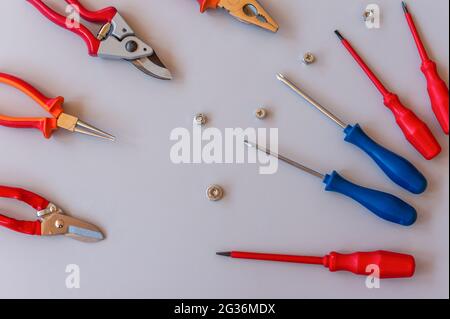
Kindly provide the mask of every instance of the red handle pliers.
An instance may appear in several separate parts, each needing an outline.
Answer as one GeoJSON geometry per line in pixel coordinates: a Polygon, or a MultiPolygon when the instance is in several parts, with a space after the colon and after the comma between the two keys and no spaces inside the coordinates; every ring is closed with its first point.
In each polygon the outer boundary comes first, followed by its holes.
{"type": "Polygon", "coordinates": [[[65,114],[63,109],[64,97],[48,98],[32,86],[24,81],[18,78],[8,74],[0,73],[0,82],[14,87],[22,91],[36,101],[39,105],[53,116],[52,118],[18,118],[0,115],[0,125],[15,128],[31,128],[40,129],[46,138],[50,138],[54,131],[61,128],[71,131],[111,140],[115,139],[113,136],[94,127],[81,121],[77,118],[71,115],[65,114]]]}
{"type": "Polygon", "coordinates": [[[37,210],[37,216],[39,219],[35,221],[23,221],[14,219],[0,214],[0,225],[20,233],[31,235],[46,236],[65,235],[81,241],[90,242],[96,242],[104,239],[104,235],[96,226],[66,215],[58,207],[42,197],[26,190],[22,189],[4,186],[0,186],[0,197],[5,198],[10,198],[18,200],[27,204],[37,210]]]}
{"type": "Polygon", "coordinates": [[[226,10],[233,16],[240,21],[248,24],[252,24],[272,32],[277,32],[279,28],[278,24],[275,21],[261,5],[255,0],[196,0],[200,5],[201,11],[202,13],[209,9],[213,9],[222,8],[226,10]]]}
{"type": "Polygon", "coordinates": [[[161,61],[152,47],[137,37],[132,29],[114,7],[110,7],[97,11],[89,11],[78,0],[65,0],[79,15],[82,18],[92,23],[103,24],[97,36],[93,34],[79,21],[73,21],[73,17],[67,17],[58,13],[45,4],[42,0],[27,0],[40,11],[43,15],[56,24],[78,35],[84,40],[88,47],[89,55],[96,57],[100,57],[114,59],[123,59],[130,62],[141,71],[147,74],[163,80],[171,80],[172,76],[170,72],[161,61]]]}

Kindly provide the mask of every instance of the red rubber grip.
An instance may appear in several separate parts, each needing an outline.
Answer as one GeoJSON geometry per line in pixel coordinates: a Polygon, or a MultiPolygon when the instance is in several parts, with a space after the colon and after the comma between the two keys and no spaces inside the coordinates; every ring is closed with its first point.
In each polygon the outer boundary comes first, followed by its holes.
{"type": "Polygon", "coordinates": [[[20,79],[11,75],[3,73],[0,73],[0,82],[14,87],[28,95],[40,105],[44,109],[51,114],[55,118],[17,118],[0,115],[0,125],[15,128],[33,128],[41,130],[46,138],[50,138],[52,134],[57,128],[57,119],[63,111],[62,105],[64,102],[64,98],[60,97],[53,98],[49,98],[45,96],[31,85],[20,79]]]}
{"type": "Polygon", "coordinates": [[[428,160],[430,160],[439,155],[442,149],[438,142],[426,124],[421,120],[409,109],[402,104],[398,96],[392,93],[389,93],[384,96],[384,103],[393,113],[397,123],[403,132],[408,141],[428,160]]]}
{"type": "MultiPolygon", "coordinates": [[[[6,198],[10,198],[18,200],[26,203],[31,206],[38,211],[42,210],[48,207],[49,203],[47,200],[38,195],[28,191],[22,189],[9,187],[5,186],[0,186],[0,197],[6,198]]],[[[41,221],[23,221],[17,220],[0,214],[0,226],[2,226],[21,233],[32,235],[41,235],[41,221]]]]}
{"type": "Polygon", "coordinates": [[[49,201],[42,197],[36,194],[29,191],[23,189],[4,186],[0,186],[0,198],[8,198],[15,199],[19,201],[23,202],[29,205],[38,211],[46,209],[49,205],[49,201]]]}
{"type": "Polygon", "coordinates": [[[5,227],[14,231],[25,234],[32,235],[42,235],[41,226],[41,222],[39,221],[22,221],[14,219],[4,216],[0,214],[0,226],[5,227]]]}
{"type": "Polygon", "coordinates": [[[217,9],[218,6],[220,2],[220,0],[197,0],[200,5],[200,10],[202,13],[209,9],[217,9]]]}
{"type": "Polygon", "coordinates": [[[428,60],[422,63],[421,69],[425,76],[427,80],[427,88],[430,98],[433,111],[441,126],[445,134],[449,135],[449,90],[446,83],[440,78],[437,68],[436,63],[430,60],[428,60]]]}
{"type": "MultiPolygon", "coordinates": [[[[85,26],[80,23],[75,27],[68,24],[68,18],[58,13],[49,7],[40,0],[26,0],[33,5],[45,16],[50,20],[61,27],[70,31],[76,34],[82,38],[88,47],[88,51],[91,56],[97,56],[101,41],[96,38],[85,26]]],[[[73,6],[74,9],[79,13],[81,17],[91,22],[102,23],[106,23],[111,22],[117,12],[116,8],[110,7],[96,12],[92,12],[83,7],[77,0],[66,0],[66,2],[73,6]]]]}
{"type": "Polygon", "coordinates": [[[347,255],[334,252],[331,253],[324,258],[324,265],[329,268],[331,272],[342,271],[349,271],[355,274],[362,275],[378,275],[374,272],[373,268],[368,266],[377,266],[379,270],[379,278],[383,279],[392,278],[408,278],[413,276],[415,272],[415,261],[414,256],[397,253],[385,251],[377,251],[373,252],[359,252],[347,255]]]}

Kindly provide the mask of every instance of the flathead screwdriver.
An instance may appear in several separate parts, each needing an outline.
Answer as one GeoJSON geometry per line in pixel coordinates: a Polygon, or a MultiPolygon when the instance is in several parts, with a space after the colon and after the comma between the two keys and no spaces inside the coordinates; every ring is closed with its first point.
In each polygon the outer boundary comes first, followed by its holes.
{"type": "Polygon", "coordinates": [[[348,40],[344,38],[340,32],[336,30],[335,32],[341,42],[381,93],[383,97],[385,106],[389,108],[395,117],[397,123],[408,141],[428,160],[430,160],[437,156],[442,151],[441,147],[429,128],[421,119],[405,106],[402,103],[397,95],[389,91],[377,77],[352,46],[348,40]]]}
{"type": "Polygon", "coordinates": [[[325,175],[294,161],[284,156],[275,153],[259,145],[246,140],[245,144],[250,147],[254,148],[269,155],[274,157],[307,173],[323,180],[326,191],[335,192],[342,194],[356,201],[381,218],[388,221],[405,226],[410,226],[416,222],[417,214],[415,208],[394,195],[363,187],[355,184],[345,179],[335,171],[330,174],[325,175]]]}
{"type": "Polygon", "coordinates": [[[316,265],[322,265],[327,268],[332,272],[343,271],[351,272],[357,275],[376,275],[381,279],[408,278],[413,276],[415,272],[415,260],[413,256],[399,253],[379,250],[372,252],[358,252],[350,254],[344,254],[332,252],[323,257],[287,255],[246,252],[237,251],[223,252],[215,253],[220,256],[242,259],[282,262],[316,265]],[[374,269],[375,265],[378,269],[374,269]],[[379,270],[375,273],[373,272],[379,270]]]}
{"type": "Polygon", "coordinates": [[[449,90],[446,83],[441,79],[438,72],[436,63],[430,59],[416,27],[412,16],[405,2],[402,2],[402,4],[406,18],[408,24],[419,52],[420,57],[422,61],[421,69],[425,76],[427,81],[428,92],[431,100],[432,108],[443,130],[448,136],[449,132],[449,90]]]}
{"type": "Polygon", "coordinates": [[[415,194],[423,193],[427,187],[427,180],[423,175],[414,165],[404,158],[400,156],[380,145],[368,136],[363,130],[359,124],[352,125],[348,125],[327,109],[311,98],[287,78],[279,73],[276,78],[286,85],[299,95],[306,101],[320,111],[344,130],[345,136],[344,140],[356,146],[369,155],[390,179],[400,186],[415,194]]]}

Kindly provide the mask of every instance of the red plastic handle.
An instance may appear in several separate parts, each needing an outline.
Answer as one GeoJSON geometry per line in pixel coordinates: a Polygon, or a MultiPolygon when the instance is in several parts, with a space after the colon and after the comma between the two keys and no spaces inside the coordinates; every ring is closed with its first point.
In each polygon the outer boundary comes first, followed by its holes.
{"type": "MultiPolygon", "coordinates": [[[[23,189],[15,188],[4,186],[0,186],[0,197],[9,198],[15,199],[26,203],[31,206],[38,211],[42,210],[48,207],[49,203],[47,200],[38,195],[23,189]]],[[[41,235],[41,221],[23,221],[17,220],[0,214],[0,226],[2,226],[21,233],[32,235],[41,235]]]]}
{"type": "MultiPolygon", "coordinates": [[[[93,56],[97,56],[101,41],[96,38],[85,26],[80,23],[73,23],[66,17],[58,13],[45,4],[44,4],[42,0],[26,0],[33,5],[45,16],[50,20],[61,27],[75,33],[83,39],[88,47],[89,54],[93,56]]],[[[76,0],[66,0],[67,3],[73,6],[74,10],[78,12],[83,19],[96,23],[108,23],[112,21],[117,12],[116,8],[110,7],[94,12],[88,10],[80,4],[80,2],[76,0]]]]}
{"type": "Polygon", "coordinates": [[[436,63],[431,60],[428,55],[425,47],[420,37],[420,35],[416,27],[412,16],[407,9],[405,12],[406,19],[418,49],[422,62],[421,69],[427,80],[428,91],[430,98],[433,110],[442,128],[447,135],[449,134],[449,91],[446,83],[440,78],[437,68],[436,63]]]}
{"type": "Polygon", "coordinates": [[[220,0],[197,0],[200,5],[200,10],[202,13],[209,9],[217,9],[218,6],[220,2],[220,0]]]}
{"type": "Polygon", "coordinates": [[[14,87],[28,95],[40,105],[44,109],[51,114],[55,118],[17,118],[0,115],[0,125],[15,128],[33,128],[38,129],[43,132],[43,133],[46,138],[50,138],[52,134],[57,128],[57,119],[63,111],[62,105],[64,102],[64,98],[60,97],[53,98],[49,98],[45,96],[31,85],[20,79],[11,75],[3,73],[0,73],[0,82],[14,87]]]}
{"type": "Polygon", "coordinates": [[[348,271],[360,275],[377,275],[377,273],[373,273],[375,268],[369,266],[374,266],[378,267],[379,273],[379,278],[408,278],[413,276],[415,272],[415,260],[413,256],[409,255],[385,251],[377,251],[373,252],[359,252],[347,255],[334,252],[331,253],[324,258],[324,265],[329,268],[331,272],[342,271],[348,271]]]}
{"type": "Polygon", "coordinates": [[[428,60],[422,63],[421,69],[425,76],[427,80],[427,89],[430,97],[432,108],[445,134],[449,135],[449,90],[446,83],[440,78],[437,68],[436,63],[430,60],[428,60]]]}
{"type": "Polygon", "coordinates": [[[426,124],[421,120],[409,109],[402,104],[398,96],[392,93],[388,93],[384,98],[384,103],[393,113],[399,126],[407,139],[428,161],[439,155],[442,149],[438,142],[426,124]]]}

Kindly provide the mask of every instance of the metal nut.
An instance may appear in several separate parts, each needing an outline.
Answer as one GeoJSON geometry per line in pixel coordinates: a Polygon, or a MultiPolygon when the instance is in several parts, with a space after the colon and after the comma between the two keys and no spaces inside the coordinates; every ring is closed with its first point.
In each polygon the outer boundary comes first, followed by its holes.
{"type": "Polygon", "coordinates": [[[258,119],[262,119],[266,118],[268,113],[266,109],[264,108],[259,108],[255,111],[255,115],[258,119]]]}
{"type": "Polygon", "coordinates": [[[208,187],[207,192],[207,196],[209,200],[213,201],[217,201],[222,199],[224,195],[224,193],[223,188],[218,185],[212,185],[208,187]]]}
{"type": "Polygon", "coordinates": [[[314,63],[316,59],[313,53],[307,52],[309,53],[305,53],[302,60],[303,60],[303,63],[307,65],[314,63]]]}
{"type": "Polygon", "coordinates": [[[207,121],[207,119],[206,115],[205,115],[201,113],[197,114],[194,118],[194,124],[201,126],[205,125],[207,121]]]}
{"type": "Polygon", "coordinates": [[[375,11],[372,9],[366,9],[363,15],[364,21],[367,22],[369,21],[374,22],[375,16],[375,11]]]}

